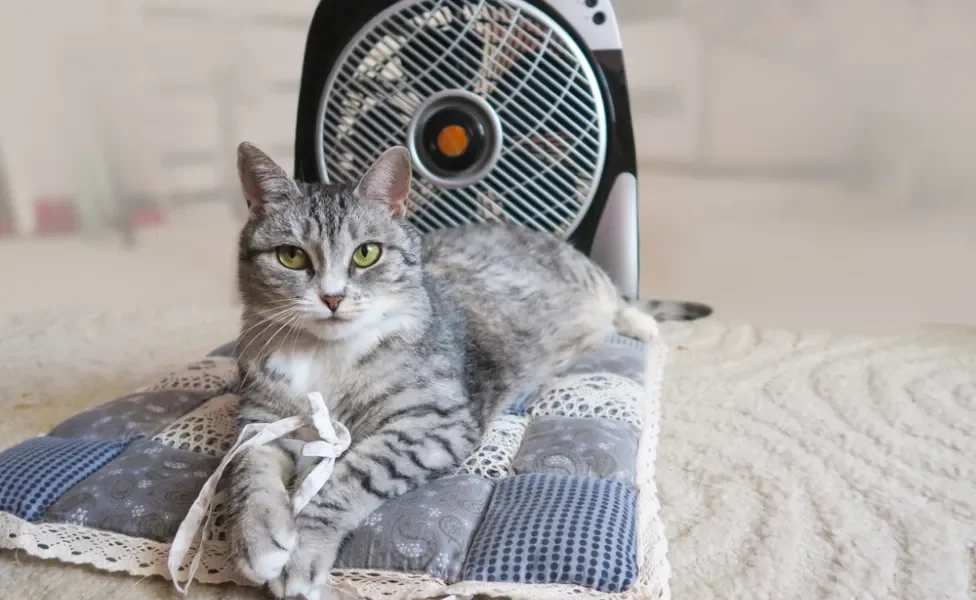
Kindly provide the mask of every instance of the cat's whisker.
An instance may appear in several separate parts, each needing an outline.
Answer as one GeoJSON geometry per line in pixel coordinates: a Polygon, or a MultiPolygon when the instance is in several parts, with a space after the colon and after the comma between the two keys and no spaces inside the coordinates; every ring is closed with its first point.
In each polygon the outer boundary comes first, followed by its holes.
{"type": "MultiPolygon", "coordinates": [[[[272,327],[277,324],[281,325],[278,330],[267,339],[258,354],[260,357],[273,338],[292,322],[294,314],[298,311],[296,307],[290,307],[275,314],[275,320],[269,319],[265,321],[261,321],[258,325],[265,325],[263,329],[254,335],[244,348],[240,351],[242,357],[254,341],[262,336],[272,327]],[[282,323],[281,319],[286,319],[282,323]]],[[[255,365],[261,365],[261,360],[249,361],[249,365],[247,369],[241,377],[241,382],[247,382],[255,365]]]]}
{"type": "Polygon", "coordinates": [[[305,298],[297,297],[287,297],[289,298],[284,298],[266,301],[262,302],[261,309],[269,307],[279,306],[284,304],[295,305],[301,304],[306,302],[305,298]]]}
{"type": "Polygon", "coordinates": [[[274,315],[280,315],[281,313],[290,309],[300,310],[304,308],[304,303],[300,301],[290,300],[285,304],[284,308],[273,307],[273,310],[267,311],[263,310],[254,312],[251,316],[259,319],[274,318],[274,315]]]}
{"type": "MultiPolygon", "coordinates": [[[[276,319],[272,318],[264,318],[259,320],[255,323],[248,327],[242,330],[238,337],[237,343],[235,346],[235,350],[239,347],[240,343],[244,338],[248,334],[252,332],[259,327],[260,327],[269,323],[274,323],[276,319]]],[[[277,314],[285,313],[287,309],[286,309],[277,314]]]]}
{"type": "Polygon", "coordinates": [[[268,316],[261,318],[255,323],[249,327],[243,330],[239,336],[238,340],[243,339],[244,336],[262,325],[269,323],[273,323],[277,321],[277,319],[287,314],[291,307],[286,308],[278,311],[268,316]]]}
{"type": "MultiPolygon", "coordinates": [[[[291,355],[293,356],[295,353],[297,341],[301,334],[301,328],[304,323],[304,318],[300,315],[298,316],[299,321],[296,325],[298,326],[293,327],[291,332],[293,335],[292,340],[291,355]]],[[[287,343],[287,334],[284,342],[287,343]]]]}
{"type": "Polygon", "coordinates": [[[282,313],[292,308],[297,308],[294,303],[290,303],[282,308],[277,308],[271,311],[261,310],[250,310],[245,312],[244,315],[245,319],[249,318],[255,318],[259,320],[266,320],[282,313]]]}
{"type": "Polygon", "coordinates": [[[274,318],[265,319],[256,325],[252,329],[264,325],[262,329],[256,333],[252,334],[249,342],[241,351],[241,355],[248,349],[255,340],[260,338],[270,329],[276,325],[282,325],[286,323],[290,320],[297,310],[294,308],[289,308],[275,314],[274,318]]]}
{"type": "MultiPolygon", "coordinates": [[[[264,354],[268,347],[277,335],[283,330],[287,330],[298,318],[294,316],[290,316],[287,321],[283,322],[279,328],[270,336],[258,352],[258,356],[266,356],[264,354]]],[[[261,361],[254,361],[251,365],[258,364],[261,361]]],[[[245,382],[246,380],[246,374],[245,376],[245,382]]],[[[249,374],[250,368],[248,372],[249,374]]],[[[287,332],[286,337],[287,339],[287,332]]]]}
{"type": "Polygon", "coordinates": [[[282,299],[262,301],[261,307],[245,308],[242,315],[244,318],[265,319],[277,311],[286,310],[292,307],[299,308],[308,303],[302,298],[282,298],[282,299]]]}
{"type": "Polygon", "coordinates": [[[264,328],[250,336],[251,339],[248,342],[240,351],[237,355],[243,355],[255,340],[263,336],[269,329],[275,325],[281,324],[283,319],[286,321],[298,310],[292,307],[276,314],[274,319],[268,319],[260,322],[255,326],[250,329],[252,329],[264,324],[264,328]]]}

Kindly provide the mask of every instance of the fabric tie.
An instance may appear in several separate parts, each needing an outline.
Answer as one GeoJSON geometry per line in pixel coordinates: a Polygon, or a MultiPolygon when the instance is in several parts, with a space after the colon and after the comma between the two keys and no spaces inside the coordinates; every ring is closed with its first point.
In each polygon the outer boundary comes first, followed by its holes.
{"type": "Polygon", "coordinates": [[[351,437],[347,427],[336,421],[332,421],[322,395],[316,392],[308,394],[311,409],[307,416],[293,416],[269,424],[257,423],[246,425],[235,443],[226,454],[214,472],[204,485],[180,526],[172,543],[168,558],[168,569],[175,587],[182,595],[187,593],[202,560],[205,533],[210,526],[217,485],[224,471],[236,455],[254,447],[265,445],[305,427],[310,428],[317,439],[305,443],[302,449],[302,456],[318,459],[318,463],[309,471],[295,491],[291,499],[293,514],[297,515],[322,488],[331,476],[337,458],[351,445],[351,437]],[[185,586],[181,587],[177,574],[199,532],[200,541],[188,571],[185,586]]]}

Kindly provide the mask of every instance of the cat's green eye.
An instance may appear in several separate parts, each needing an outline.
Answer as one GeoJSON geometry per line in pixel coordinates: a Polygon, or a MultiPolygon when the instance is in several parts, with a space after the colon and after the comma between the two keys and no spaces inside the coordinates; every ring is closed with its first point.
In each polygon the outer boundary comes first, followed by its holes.
{"type": "Polygon", "coordinates": [[[378,261],[382,252],[381,247],[378,243],[371,242],[360,245],[354,252],[352,259],[354,264],[360,268],[370,267],[378,261]]]}
{"type": "Polygon", "coordinates": [[[308,268],[309,264],[309,258],[305,251],[295,246],[282,246],[276,249],[276,254],[279,261],[282,265],[289,269],[300,270],[308,268]]]}

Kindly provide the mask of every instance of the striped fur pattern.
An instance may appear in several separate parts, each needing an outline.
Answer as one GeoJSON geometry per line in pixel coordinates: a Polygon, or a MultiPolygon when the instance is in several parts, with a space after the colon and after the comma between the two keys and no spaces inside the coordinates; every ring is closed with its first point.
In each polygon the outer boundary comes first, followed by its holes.
{"type": "Polygon", "coordinates": [[[239,240],[239,286],[244,305],[242,334],[236,351],[243,380],[239,424],[270,422],[307,411],[307,392],[321,391],[332,414],[351,430],[353,445],[337,462],[332,479],[296,519],[291,516],[288,490],[306,471],[295,440],[249,450],[232,467],[230,540],[241,572],[269,589],[275,597],[330,598],[329,573],[344,537],[382,503],[456,467],[479,441],[483,425],[504,401],[524,391],[598,343],[614,324],[647,339],[657,332],[646,306],[621,299],[609,278],[580,252],[550,236],[504,225],[481,225],[441,231],[423,238],[403,217],[410,184],[410,157],[404,148],[392,148],[377,161],[355,188],[338,185],[312,186],[294,182],[260,150],[243,143],[239,150],[239,169],[251,216],[239,240]],[[281,246],[299,247],[309,258],[305,269],[286,268],[276,254],[281,246]],[[357,248],[368,241],[382,246],[377,263],[361,269],[351,259],[357,248]]]}

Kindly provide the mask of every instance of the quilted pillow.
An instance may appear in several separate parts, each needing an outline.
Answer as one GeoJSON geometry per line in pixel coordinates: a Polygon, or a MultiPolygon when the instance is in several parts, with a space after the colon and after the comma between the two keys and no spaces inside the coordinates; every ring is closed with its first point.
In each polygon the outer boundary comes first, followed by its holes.
{"type": "MultiPolygon", "coordinates": [[[[480,446],[451,474],[383,504],[344,543],[334,571],[335,584],[363,598],[395,598],[485,594],[539,599],[590,598],[669,598],[669,568],[654,479],[660,386],[666,346],[659,341],[647,344],[612,333],[603,345],[531,394],[518,399],[487,425],[480,446]]],[[[142,389],[66,420],[45,436],[31,439],[0,453],[0,547],[23,550],[33,555],[138,575],[168,575],[167,558],[174,535],[203,486],[235,439],[233,416],[236,405],[237,370],[228,343],[207,357],[142,389]]],[[[205,534],[199,581],[247,583],[232,569],[223,516],[225,491],[217,493],[214,519],[205,534]]],[[[185,579],[188,564],[178,571],[185,579]]]]}

